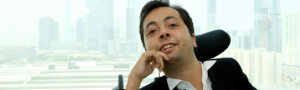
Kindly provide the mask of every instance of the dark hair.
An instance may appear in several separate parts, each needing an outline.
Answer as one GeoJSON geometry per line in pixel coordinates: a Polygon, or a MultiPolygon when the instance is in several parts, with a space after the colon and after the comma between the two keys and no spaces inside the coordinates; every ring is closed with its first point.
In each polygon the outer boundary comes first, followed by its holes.
{"type": "Polygon", "coordinates": [[[179,6],[170,6],[169,1],[167,0],[152,0],[154,1],[149,1],[142,9],[141,13],[140,14],[140,27],[139,25],[140,30],[139,30],[142,43],[146,51],[146,49],[144,41],[144,36],[143,23],[146,17],[150,12],[156,8],[163,7],[169,7],[174,9],[179,12],[180,17],[182,18],[189,31],[190,35],[194,34],[194,28],[193,23],[191,17],[190,17],[188,12],[183,8],[179,6]]]}

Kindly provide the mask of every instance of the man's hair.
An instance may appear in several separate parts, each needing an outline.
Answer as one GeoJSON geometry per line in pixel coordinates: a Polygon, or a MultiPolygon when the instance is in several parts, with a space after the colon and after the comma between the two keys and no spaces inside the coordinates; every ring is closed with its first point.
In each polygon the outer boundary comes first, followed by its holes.
{"type": "Polygon", "coordinates": [[[167,0],[152,0],[154,1],[149,1],[142,9],[141,13],[140,14],[140,27],[139,25],[140,30],[138,31],[140,31],[140,35],[142,43],[146,51],[146,49],[144,41],[144,34],[143,23],[147,15],[153,10],[160,7],[168,7],[174,9],[178,12],[179,12],[179,14],[181,18],[181,20],[182,18],[189,31],[190,35],[194,34],[194,28],[193,23],[191,17],[190,17],[188,12],[183,8],[179,6],[170,6],[169,1],[167,0]]]}

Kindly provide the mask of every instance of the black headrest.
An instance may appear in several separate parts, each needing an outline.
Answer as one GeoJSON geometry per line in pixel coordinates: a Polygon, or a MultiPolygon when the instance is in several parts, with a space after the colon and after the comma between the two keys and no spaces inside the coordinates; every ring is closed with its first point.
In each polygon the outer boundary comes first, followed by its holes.
{"type": "Polygon", "coordinates": [[[221,30],[215,30],[199,35],[197,35],[196,38],[197,48],[194,49],[195,53],[196,56],[199,61],[203,61],[209,59],[210,59],[218,55],[227,49],[230,43],[230,37],[225,31],[221,30]]]}

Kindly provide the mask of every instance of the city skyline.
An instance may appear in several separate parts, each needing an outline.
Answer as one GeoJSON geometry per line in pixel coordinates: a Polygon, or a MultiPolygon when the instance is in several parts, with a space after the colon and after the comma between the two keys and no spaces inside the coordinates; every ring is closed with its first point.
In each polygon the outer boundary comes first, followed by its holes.
{"type": "MultiPolygon", "coordinates": [[[[3,26],[0,26],[0,33],[3,38],[1,40],[6,42],[7,43],[11,43],[13,44],[15,42],[9,42],[12,40],[4,40],[7,39],[11,39],[18,42],[29,43],[34,45],[38,45],[38,38],[37,40],[38,35],[37,30],[38,32],[38,27],[32,27],[32,25],[37,26],[38,26],[38,19],[42,17],[51,17],[53,18],[61,24],[59,28],[61,33],[65,28],[66,24],[65,26],[66,7],[65,5],[66,1],[62,2],[63,1],[53,1],[41,2],[39,1],[35,3],[40,3],[40,6],[39,4],[35,4],[30,7],[24,7],[28,9],[30,13],[18,12],[20,11],[16,8],[12,8],[12,10],[18,11],[16,12],[9,12],[6,10],[0,9],[3,13],[0,17],[2,21],[0,22],[3,26]],[[51,4],[56,4],[57,8],[51,8],[51,4]],[[39,9],[34,7],[42,7],[44,6],[46,8],[41,8],[39,9]],[[20,23],[25,23],[23,22],[27,22],[28,26],[20,23]],[[6,33],[11,33],[7,35],[6,33]],[[14,36],[19,36],[17,37],[12,37],[14,36]],[[45,3],[50,3],[48,4],[45,3]]],[[[70,5],[71,7],[70,9],[72,14],[71,18],[72,24],[72,28],[74,29],[76,24],[76,20],[79,18],[83,18],[85,15],[89,13],[88,7],[86,6],[85,5],[85,0],[75,0],[77,1],[72,1],[70,5]]],[[[202,20],[201,18],[204,18],[208,15],[201,15],[201,17],[197,17],[193,15],[199,15],[199,13],[195,13],[195,9],[188,9],[194,6],[190,6],[184,4],[186,3],[186,4],[190,4],[188,0],[179,5],[186,6],[188,11],[192,11],[191,14],[195,23],[195,26],[206,27],[202,25],[206,25],[206,20],[202,20]]],[[[282,2],[281,0],[280,6],[281,4],[281,9],[280,9],[282,13],[295,12],[300,12],[300,9],[295,8],[291,8],[290,5],[294,5],[296,4],[291,2],[295,2],[297,1],[290,0],[290,2],[288,1],[282,2]]],[[[118,8],[114,8],[114,17],[116,20],[113,21],[120,21],[121,18],[126,18],[121,16],[122,12],[116,11],[115,9],[125,8],[127,6],[125,1],[125,4],[119,5],[115,5],[113,6],[118,8]]],[[[226,25],[224,26],[228,26],[227,22],[224,22],[224,19],[227,21],[225,18],[221,18],[218,16],[216,17],[220,20],[218,24],[222,29],[227,30],[232,30],[227,27],[220,25],[220,23],[226,25]]],[[[2,8],[10,8],[13,6],[8,6],[6,5],[13,4],[13,1],[12,1],[3,2],[2,8]]],[[[24,5],[29,4],[30,4],[30,1],[33,2],[36,0],[29,0],[28,2],[24,2],[24,5]]],[[[220,9],[224,7],[219,5],[217,0],[217,5],[220,9]]],[[[230,1],[227,3],[222,2],[224,1],[219,1],[219,3],[230,4],[230,1]]],[[[201,9],[201,13],[205,13],[206,10],[201,9]]],[[[250,28],[246,29],[242,28],[241,30],[253,30],[250,28]]],[[[198,6],[196,7],[203,8],[207,8],[204,6],[198,6]]],[[[248,6],[247,10],[246,11],[252,10],[248,6]]],[[[126,21],[122,20],[119,24],[121,24],[126,21]]],[[[138,3],[144,3],[146,1],[142,1],[138,3]]],[[[141,5],[139,4],[137,8],[141,7],[141,5]]],[[[118,1],[124,2],[124,0],[120,0],[118,1]]],[[[115,25],[116,27],[120,27],[119,25],[115,25]]],[[[179,0],[175,3],[179,3],[180,1],[179,0]]],[[[116,2],[119,0],[114,0],[114,2],[116,2]]],[[[232,9],[233,7],[229,8],[227,9],[232,9]]],[[[235,23],[231,25],[236,25],[236,23],[235,23]]],[[[224,14],[223,12],[219,14],[224,14]]],[[[118,28],[121,29],[125,29],[123,28],[118,28]]],[[[123,14],[125,14],[125,12],[123,12],[123,14]]],[[[124,36],[126,35],[122,35],[120,36],[124,36]]],[[[136,11],[139,12],[139,10],[136,11]]],[[[202,1],[205,2],[207,1],[202,1]]],[[[219,12],[221,11],[216,11],[219,12]]]]}
{"type": "MultiPolygon", "coordinates": [[[[112,73],[106,70],[121,71],[126,76],[138,58],[144,51],[139,34],[139,14],[142,7],[148,0],[61,0],[45,1],[35,0],[21,1],[13,0],[8,2],[0,1],[0,36],[0,71],[4,69],[4,73],[0,72],[0,76],[8,77],[9,70],[14,70],[19,72],[19,68],[25,68],[32,72],[34,76],[15,76],[25,81],[35,82],[35,77],[53,75],[41,73],[33,72],[32,68],[38,67],[39,72],[54,72],[58,73],[58,77],[66,73],[72,72],[73,68],[80,74],[84,74],[87,82],[91,83],[87,77],[93,74],[85,74],[79,72],[95,72],[99,74],[98,69],[110,79],[114,79],[107,84],[100,77],[94,76],[99,81],[95,81],[106,85],[105,87],[113,87],[115,78],[111,75],[115,75],[118,73],[112,73]]],[[[187,9],[194,22],[195,34],[197,35],[217,29],[222,29],[230,35],[231,41],[229,48],[218,57],[231,57],[237,60],[241,66],[244,72],[252,83],[260,89],[268,89],[273,90],[280,86],[289,87],[300,88],[300,78],[298,77],[300,70],[300,7],[295,7],[300,1],[292,0],[245,0],[247,1],[233,0],[224,1],[220,0],[170,0],[171,4],[179,5],[187,9]]],[[[158,74],[155,71],[145,82],[149,82],[158,74]]],[[[32,83],[24,83],[24,85],[32,85],[32,83]]],[[[6,86],[0,85],[0,89],[6,86]]],[[[68,81],[63,83],[68,85],[68,81]]],[[[26,75],[26,72],[22,72],[24,75],[26,75]]],[[[99,87],[94,82],[95,86],[99,87]]],[[[144,81],[142,85],[146,84],[144,81]]]]}

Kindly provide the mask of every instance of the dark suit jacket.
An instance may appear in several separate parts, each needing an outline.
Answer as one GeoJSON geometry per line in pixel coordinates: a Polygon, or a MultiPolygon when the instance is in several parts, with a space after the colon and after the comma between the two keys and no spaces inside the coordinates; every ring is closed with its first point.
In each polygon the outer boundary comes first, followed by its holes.
{"type": "MultiPolygon", "coordinates": [[[[213,90],[256,90],[256,88],[252,86],[250,82],[248,81],[247,77],[243,72],[240,66],[237,61],[232,58],[222,58],[218,59],[212,59],[217,61],[216,62],[208,71],[208,76],[211,81],[212,85],[213,86],[211,86],[213,90]]],[[[142,90],[169,90],[167,82],[167,77],[165,76],[163,76],[157,79],[153,82],[140,89],[142,90]]],[[[173,89],[176,90],[177,88],[173,89]]]]}

